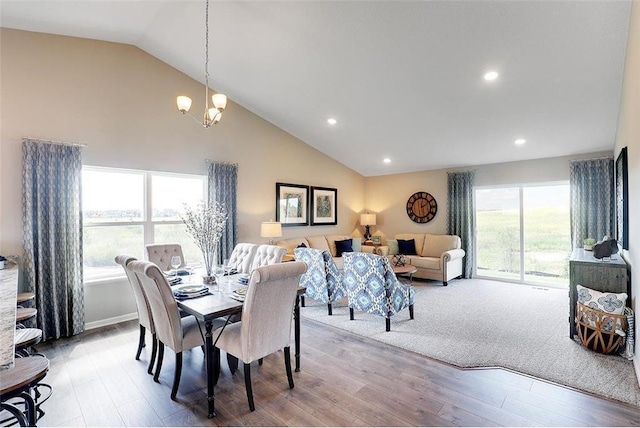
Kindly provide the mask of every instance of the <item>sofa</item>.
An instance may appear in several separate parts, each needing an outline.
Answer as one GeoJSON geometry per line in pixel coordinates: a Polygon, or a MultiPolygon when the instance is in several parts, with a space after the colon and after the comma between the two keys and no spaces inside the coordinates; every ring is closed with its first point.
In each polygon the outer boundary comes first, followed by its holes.
{"type": "Polygon", "coordinates": [[[395,235],[395,239],[387,239],[388,257],[392,260],[397,254],[404,254],[407,263],[416,267],[417,271],[413,274],[414,278],[432,279],[442,281],[444,286],[447,286],[449,280],[463,276],[463,259],[466,253],[461,247],[460,237],[453,235],[403,233],[395,235]],[[405,247],[411,247],[410,243],[413,239],[415,246],[415,255],[405,247]],[[399,244],[399,240],[405,241],[399,244]]]}
{"type": "Polygon", "coordinates": [[[354,238],[348,235],[321,235],[313,236],[290,238],[285,240],[277,241],[275,245],[286,248],[287,251],[283,259],[285,261],[294,259],[294,249],[303,244],[308,248],[312,248],[322,250],[327,250],[331,255],[339,270],[343,270],[343,258],[338,254],[338,250],[336,246],[336,241],[343,241],[348,239],[352,239],[352,245],[353,251],[359,252],[374,253],[378,250],[382,250],[385,256],[387,252],[386,247],[378,247],[362,245],[362,238],[354,238]]]}

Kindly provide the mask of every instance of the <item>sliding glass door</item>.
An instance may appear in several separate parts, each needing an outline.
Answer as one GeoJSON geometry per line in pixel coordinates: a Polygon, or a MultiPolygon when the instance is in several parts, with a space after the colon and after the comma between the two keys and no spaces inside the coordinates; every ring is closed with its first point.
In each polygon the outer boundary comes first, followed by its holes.
{"type": "Polygon", "coordinates": [[[568,285],[568,259],[571,251],[569,205],[569,183],[554,183],[554,184],[501,187],[485,187],[475,189],[476,223],[475,243],[477,256],[475,266],[475,276],[502,279],[512,281],[563,286],[568,285]]]}

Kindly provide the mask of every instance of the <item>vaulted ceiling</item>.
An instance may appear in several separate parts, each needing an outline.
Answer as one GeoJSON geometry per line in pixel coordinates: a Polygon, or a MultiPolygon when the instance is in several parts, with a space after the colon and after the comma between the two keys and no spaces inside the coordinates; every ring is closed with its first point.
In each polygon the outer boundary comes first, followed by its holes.
{"type": "MultiPolygon", "coordinates": [[[[212,1],[210,8],[210,86],[250,110],[363,175],[367,176],[587,153],[613,149],[619,108],[630,6],[630,0],[610,1],[262,1],[212,1]],[[488,82],[483,76],[490,70],[498,73],[497,79],[488,82]],[[525,144],[515,145],[515,139],[526,139],[525,144]],[[337,121],[333,126],[326,122],[331,117],[337,121]]],[[[0,0],[0,25],[5,27],[133,44],[204,84],[204,1],[156,1],[0,0]]],[[[200,109],[199,99],[194,99],[194,109],[200,109]]]]}

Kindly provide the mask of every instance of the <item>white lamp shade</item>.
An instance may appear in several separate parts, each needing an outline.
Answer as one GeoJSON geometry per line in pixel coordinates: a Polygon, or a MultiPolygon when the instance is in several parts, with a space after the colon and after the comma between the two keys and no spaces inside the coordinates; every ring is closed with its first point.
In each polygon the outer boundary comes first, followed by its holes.
{"type": "Polygon", "coordinates": [[[220,120],[222,116],[222,114],[218,109],[214,108],[210,108],[208,111],[208,115],[209,119],[214,123],[212,124],[217,124],[220,120]]]}
{"type": "Polygon", "coordinates": [[[260,236],[267,238],[282,237],[282,230],[281,223],[277,222],[262,222],[261,227],[260,236]]]}
{"type": "Polygon", "coordinates": [[[369,226],[376,225],[376,214],[366,213],[368,214],[361,214],[360,221],[360,225],[365,226],[369,226]]]}
{"type": "Polygon", "coordinates": [[[178,96],[177,99],[177,106],[179,110],[180,111],[184,113],[188,112],[190,110],[192,102],[191,98],[190,98],[186,96],[178,96]]]}
{"type": "Polygon", "coordinates": [[[212,95],[212,101],[214,106],[221,112],[226,108],[227,100],[227,99],[226,95],[218,93],[219,94],[216,94],[212,95]]]}

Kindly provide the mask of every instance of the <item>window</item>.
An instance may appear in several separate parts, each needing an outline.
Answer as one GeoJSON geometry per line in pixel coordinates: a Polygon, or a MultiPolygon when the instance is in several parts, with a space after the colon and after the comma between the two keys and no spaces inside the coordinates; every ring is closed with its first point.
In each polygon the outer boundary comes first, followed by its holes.
{"type": "Polygon", "coordinates": [[[156,242],[179,242],[182,246],[186,263],[193,264],[201,262],[201,253],[189,235],[180,217],[185,204],[193,206],[206,199],[207,177],[203,176],[93,167],[83,167],[82,184],[84,275],[85,280],[99,279],[124,275],[122,268],[114,263],[115,256],[119,254],[130,254],[140,259],[144,259],[144,245],[156,242]]]}
{"type": "Polygon", "coordinates": [[[568,286],[568,261],[571,251],[569,201],[569,183],[555,184],[505,187],[479,188],[475,189],[476,221],[476,276],[496,278],[529,283],[543,283],[547,285],[568,286]]]}

